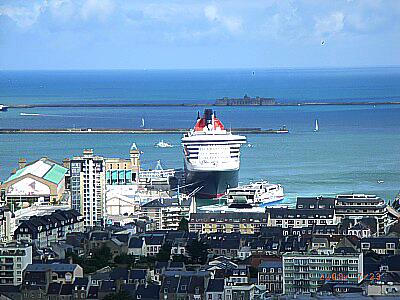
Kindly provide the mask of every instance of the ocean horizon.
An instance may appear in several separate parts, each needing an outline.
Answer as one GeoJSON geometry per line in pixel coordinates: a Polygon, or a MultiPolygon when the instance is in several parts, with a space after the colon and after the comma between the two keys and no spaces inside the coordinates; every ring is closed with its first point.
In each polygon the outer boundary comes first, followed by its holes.
{"type": "MultiPolygon", "coordinates": [[[[286,203],[292,203],[296,196],[334,195],[341,193],[370,193],[391,201],[399,191],[400,165],[400,105],[333,106],[286,107],[214,107],[220,120],[229,128],[247,127],[276,128],[286,125],[291,132],[286,135],[247,135],[248,141],[254,147],[243,147],[239,180],[243,183],[263,179],[282,184],[287,196],[286,203]],[[313,132],[315,120],[319,120],[319,133],[313,132]]],[[[246,93],[250,96],[272,97],[279,101],[332,101],[351,100],[400,101],[400,67],[385,68],[339,69],[313,69],[255,70],[255,75],[247,69],[234,70],[116,71],[0,71],[0,104],[71,103],[154,103],[211,101],[223,97],[243,97],[246,93]]],[[[145,168],[154,168],[157,160],[161,160],[164,166],[170,168],[183,168],[183,160],[179,134],[155,135],[112,134],[108,135],[63,135],[53,134],[41,135],[16,134],[12,135],[0,135],[0,180],[5,180],[17,165],[18,159],[24,157],[31,161],[45,155],[59,161],[66,157],[81,155],[83,148],[93,148],[95,153],[107,157],[128,157],[130,146],[134,141],[143,152],[142,163],[145,168]],[[156,148],[154,144],[163,139],[175,146],[167,149],[156,148]]],[[[45,108],[11,109],[7,112],[0,113],[0,128],[139,128],[143,117],[147,128],[189,128],[194,125],[198,111],[204,109],[200,107],[120,107],[100,108],[45,108]]]]}

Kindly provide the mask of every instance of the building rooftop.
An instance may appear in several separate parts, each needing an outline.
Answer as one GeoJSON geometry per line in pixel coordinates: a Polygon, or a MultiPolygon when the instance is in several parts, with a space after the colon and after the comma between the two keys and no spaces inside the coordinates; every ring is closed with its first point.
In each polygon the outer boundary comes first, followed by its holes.
{"type": "Polygon", "coordinates": [[[26,272],[40,272],[50,270],[56,272],[73,272],[76,268],[79,265],[75,264],[29,264],[26,269],[26,272]]]}
{"type": "Polygon", "coordinates": [[[16,171],[16,173],[10,176],[5,182],[8,182],[23,176],[29,174],[42,178],[53,183],[57,184],[63,179],[65,175],[68,171],[68,169],[63,167],[55,162],[47,158],[44,157],[16,171]]]}

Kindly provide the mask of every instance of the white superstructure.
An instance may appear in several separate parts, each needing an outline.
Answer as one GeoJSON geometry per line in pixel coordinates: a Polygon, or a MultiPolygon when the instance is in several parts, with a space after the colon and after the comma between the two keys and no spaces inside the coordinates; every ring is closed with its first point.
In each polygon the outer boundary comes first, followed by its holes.
{"type": "Polygon", "coordinates": [[[203,118],[198,117],[195,128],[189,131],[182,139],[182,143],[184,150],[186,166],[189,171],[235,171],[239,170],[240,164],[240,146],[246,142],[246,137],[232,134],[225,129],[220,120],[216,118],[215,114],[210,110],[206,110],[203,118]]]}

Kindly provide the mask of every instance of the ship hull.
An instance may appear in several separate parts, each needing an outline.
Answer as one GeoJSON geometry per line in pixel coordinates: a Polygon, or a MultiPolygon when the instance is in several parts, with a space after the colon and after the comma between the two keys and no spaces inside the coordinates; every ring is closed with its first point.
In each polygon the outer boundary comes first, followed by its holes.
{"type": "Polygon", "coordinates": [[[186,169],[186,185],[190,185],[190,190],[193,190],[198,187],[202,188],[196,193],[196,197],[204,198],[209,199],[218,198],[224,195],[228,188],[237,187],[238,183],[238,170],[220,171],[194,171],[186,169]]]}

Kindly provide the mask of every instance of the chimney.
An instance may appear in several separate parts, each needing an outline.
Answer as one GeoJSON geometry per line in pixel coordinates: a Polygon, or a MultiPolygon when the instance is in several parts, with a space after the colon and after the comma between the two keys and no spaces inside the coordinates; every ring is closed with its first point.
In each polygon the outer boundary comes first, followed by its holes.
{"type": "Polygon", "coordinates": [[[26,165],[26,159],[24,158],[20,158],[18,162],[18,169],[21,169],[25,167],[26,165]]]}

